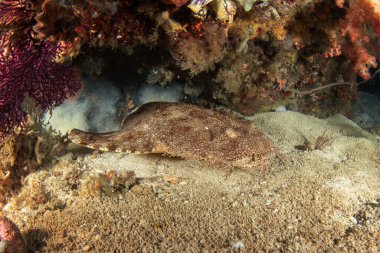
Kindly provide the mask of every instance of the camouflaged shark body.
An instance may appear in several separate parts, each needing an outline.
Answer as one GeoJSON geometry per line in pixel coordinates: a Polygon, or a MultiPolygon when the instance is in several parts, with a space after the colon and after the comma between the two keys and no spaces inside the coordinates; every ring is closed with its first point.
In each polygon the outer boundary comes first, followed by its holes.
{"type": "Polygon", "coordinates": [[[75,129],[69,134],[69,138],[75,143],[94,149],[107,151],[133,153],[140,154],[161,153],[188,159],[200,160],[212,163],[220,163],[240,167],[250,167],[264,164],[268,157],[277,152],[275,147],[269,139],[265,136],[251,123],[243,120],[233,115],[199,107],[195,105],[163,102],[156,102],[143,105],[125,119],[121,130],[109,133],[88,133],[75,129]]]}

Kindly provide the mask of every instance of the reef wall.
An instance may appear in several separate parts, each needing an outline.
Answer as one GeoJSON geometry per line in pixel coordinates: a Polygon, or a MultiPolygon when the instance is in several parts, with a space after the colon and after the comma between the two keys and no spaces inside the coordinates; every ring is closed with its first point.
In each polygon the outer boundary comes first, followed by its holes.
{"type": "Polygon", "coordinates": [[[257,112],[273,110],[281,106],[288,109],[307,113],[322,117],[338,112],[350,115],[352,103],[357,99],[357,76],[365,80],[371,77],[370,71],[377,66],[380,31],[380,3],[375,0],[270,0],[263,1],[247,0],[147,0],[143,1],[131,0],[73,0],[69,1],[51,0],[2,0],[0,4],[0,132],[3,137],[25,123],[28,113],[22,105],[26,97],[32,97],[43,112],[51,109],[79,91],[82,86],[82,78],[107,79],[120,84],[127,102],[126,110],[133,108],[133,100],[128,98],[129,90],[141,84],[169,86],[173,83],[184,87],[184,101],[203,105],[222,104],[245,115],[251,115],[257,112]]]}

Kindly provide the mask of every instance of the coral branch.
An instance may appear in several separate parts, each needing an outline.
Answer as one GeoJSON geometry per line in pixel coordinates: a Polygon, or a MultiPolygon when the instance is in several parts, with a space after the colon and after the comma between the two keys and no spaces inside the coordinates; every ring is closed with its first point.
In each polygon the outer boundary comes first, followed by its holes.
{"type": "Polygon", "coordinates": [[[79,74],[66,63],[61,64],[56,62],[55,58],[60,55],[62,48],[60,44],[55,45],[50,42],[42,42],[38,44],[31,40],[23,44],[12,45],[9,41],[9,34],[4,34],[0,42],[0,110],[1,114],[0,123],[0,133],[6,134],[13,130],[14,126],[20,125],[24,122],[26,114],[22,109],[22,104],[26,95],[34,99],[43,111],[61,103],[67,98],[80,89],[80,81],[79,74]]]}

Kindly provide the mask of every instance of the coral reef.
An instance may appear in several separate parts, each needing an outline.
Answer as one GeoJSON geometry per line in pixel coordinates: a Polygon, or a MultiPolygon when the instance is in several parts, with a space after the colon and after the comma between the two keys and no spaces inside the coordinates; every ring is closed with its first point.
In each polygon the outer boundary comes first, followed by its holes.
{"type": "MultiPolygon", "coordinates": [[[[334,1],[270,1],[264,5],[254,6],[251,12],[247,13],[244,18],[236,20],[229,29],[229,44],[231,48],[221,62],[212,86],[213,98],[248,115],[261,111],[273,110],[279,106],[285,106],[290,109],[321,116],[326,116],[338,112],[350,112],[352,103],[357,99],[357,87],[352,85],[356,82],[351,70],[357,68],[350,63],[351,58],[342,56],[342,48],[348,48],[345,38],[341,35],[343,22],[355,6],[344,5],[343,9],[338,7],[334,1]],[[301,95],[290,92],[293,88],[305,90],[335,82],[343,82],[352,84],[301,95]]],[[[363,61],[364,57],[356,58],[357,62],[363,61]]]]}
{"type": "Polygon", "coordinates": [[[187,0],[163,0],[164,3],[171,4],[175,6],[176,8],[177,9],[182,6],[186,4],[189,1],[187,0]]]}
{"type": "MultiPolygon", "coordinates": [[[[357,229],[363,220],[359,212],[353,216],[353,206],[339,205],[331,209],[331,203],[340,199],[333,194],[342,194],[342,202],[348,202],[373,199],[376,182],[374,166],[379,164],[379,147],[363,137],[368,137],[342,116],[322,123],[335,131],[333,136],[321,132],[318,120],[295,112],[301,112],[321,117],[340,112],[351,117],[351,107],[358,97],[358,86],[380,72],[377,68],[380,55],[380,0],[11,0],[0,0],[0,208],[4,211],[14,203],[17,208],[6,214],[21,225],[32,251],[104,251],[113,247],[124,251],[126,239],[129,246],[152,246],[155,250],[164,249],[174,241],[199,246],[212,252],[220,244],[231,250],[231,245],[240,250],[244,245],[258,251],[297,249],[303,245],[311,251],[354,249],[341,242],[361,232],[357,229]],[[166,164],[178,162],[158,156],[143,157],[121,154],[104,154],[96,150],[93,155],[69,155],[61,160],[56,158],[65,153],[69,137],[60,135],[43,121],[42,117],[72,96],[65,106],[56,110],[57,120],[50,118],[65,131],[74,127],[73,123],[82,123],[86,132],[74,129],[69,136],[73,142],[97,150],[147,154],[158,153],[194,160],[204,161],[217,167],[265,167],[273,161],[270,171],[255,170],[252,178],[242,173],[225,185],[205,174],[215,173],[207,169],[192,170],[200,167],[196,161],[180,161],[185,167],[172,169],[166,164]],[[140,186],[141,175],[153,179],[161,173],[169,173],[163,183],[179,186],[174,199],[154,199],[161,194],[153,184],[140,186]],[[189,233],[189,219],[195,204],[210,207],[198,221],[204,225],[201,235],[214,235],[210,242],[189,233]],[[296,211],[311,205],[309,193],[332,187],[323,193],[323,203],[313,197],[313,208],[293,213],[294,221],[284,220],[282,215],[292,208],[296,211]],[[226,110],[214,110],[221,105],[246,116],[265,111],[297,111],[254,116],[255,124],[243,121],[226,110]],[[368,168],[360,174],[368,176],[350,197],[355,174],[361,168],[368,168]],[[228,218],[236,224],[248,217],[243,226],[231,234],[230,227],[220,229],[228,218]],[[184,215],[181,230],[170,212],[176,204],[184,215]],[[208,216],[218,212],[228,211],[223,218],[206,225],[208,216]],[[343,206],[347,210],[338,220],[320,218],[320,212],[330,219],[343,206]],[[286,151],[285,158],[278,161],[269,157],[278,154],[277,146],[286,151]],[[303,141],[298,131],[314,133],[315,138],[303,141]],[[134,201],[144,190],[151,191],[144,201],[134,201]],[[343,173],[336,180],[331,178],[331,168],[343,173]],[[189,194],[183,195],[186,184],[177,183],[180,177],[186,179],[189,194]],[[228,207],[230,198],[232,207],[238,207],[241,217],[228,207]],[[162,241],[162,233],[169,226],[169,237],[162,241]],[[273,218],[281,221],[273,234],[273,218]],[[304,239],[297,236],[302,229],[309,232],[304,239]],[[218,191],[210,191],[210,184],[223,187],[218,191]],[[193,198],[193,189],[199,192],[200,202],[193,198]],[[204,187],[199,191],[199,178],[204,180],[204,187]],[[113,222],[94,225],[99,219],[113,222]],[[29,175],[47,164],[46,170],[29,175]],[[120,130],[122,114],[128,114],[120,130]],[[216,192],[215,201],[210,204],[210,196],[216,192]],[[256,224],[252,223],[252,214],[257,215],[256,224]],[[243,209],[235,205],[237,197],[243,209]],[[246,202],[246,197],[251,195],[252,202],[246,202]],[[136,168],[136,174],[125,169],[136,168]],[[274,211],[275,216],[268,216],[268,211],[274,211]],[[276,144],[263,134],[264,130],[276,144]],[[314,226],[322,221],[326,226],[314,226]],[[127,229],[114,231],[110,227],[127,229]],[[309,152],[298,152],[294,147],[309,152]],[[231,195],[226,195],[226,189],[231,190],[231,195]],[[373,187],[364,187],[369,181],[373,187]],[[268,197],[269,192],[279,193],[268,197]],[[49,236],[42,238],[46,230],[49,236]],[[167,102],[148,103],[160,100],[167,102]],[[346,177],[349,183],[341,182],[346,177]]],[[[20,233],[14,224],[6,218],[0,218],[0,252],[21,252],[25,249],[20,233]]],[[[357,249],[372,249],[379,234],[364,229],[363,235],[370,237],[367,245],[361,240],[357,249]]],[[[376,224],[368,228],[377,232],[376,224]]],[[[347,243],[357,244],[354,238],[347,243]]]]}
{"type": "Polygon", "coordinates": [[[145,0],[102,1],[98,0],[70,1],[48,0],[8,0],[0,2],[0,31],[1,35],[0,50],[0,108],[2,115],[0,122],[0,132],[4,136],[25,122],[26,114],[20,108],[25,95],[34,98],[43,110],[50,109],[78,91],[80,85],[79,75],[71,64],[80,69],[81,73],[90,75],[95,78],[104,74],[110,51],[130,56],[123,64],[133,67],[135,72],[130,74],[165,86],[169,82],[182,82],[185,87],[196,87],[200,99],[192,98],[195,102],[206,104],[200,101],[220,103],[247,115],[260,111],[272,110],[279,106],[324,117],[336,112],[350,113],[351,105],[357,98],[356,74],[365,79],[369,79],[371,68],[377,67],[380,21],[379,3],[375,0],[274,0],[258,1],[246,0],[165,0],[161,1],[145,0]],[[330,83],[346,83],[329,87],[330,83]],[[160,75],[155,74],[155,70],[162,71],[160,75]]]}
{"type": "Polygon", "coordinates": [[[131,5],[131,1],[116,2],[112,1],[74,1],[70,4],[61,1],[49,0],[42,1],[14,0],[0,2],[0,80],[0,109],[1,113],[0,126],[0,140],[13,131],[15,127],[22,126],[26,119],[26,113],[20,108],[25,96],[33,97],[44,112],[61,103],[67,98],[75,94],[81,86],[79,72],[70,66],[69,60],[77,56],[83,45],[101,47],[131,46],[139,42],[147,32],[143,21],[127,8],[131,5]]]}
{"type": "Polygon", "coordinates": [[[22,23],[26,23],[30,21],[32,14],[32,6],[33,6],[32,2],[31,2],[27,0],[5,0],[0,2],[0,26],[11,26],[16,25],[22,23]]]}
{"type": "Polygon", "coordinates": [[[232,0],[192,0],[188,6],[187,7],[191,9],[194,13],[195,16],[203,19],[207,17],[207,7],[210,6],[211,8],[215,13],[216,17],[220,20],[224,22],[233,22],[234,15],[236,14],[237,7],[234,1],[232,0]]]}
{"type": "Polygon", "coordinates": [[[75,94],[81,86],[80,81],[79,74],[65,63],[60,64],[55,62],[55,58],[61,53],[62,47],[59,43],[57,46],[46,41],[37,45],[31,40],[24,43],[5,43],[10,40],[10,34],[5,33],[1,39],[0,50],[0,111],[2,116],[0,119],[0,133],[4,135],[12,131],[14,127],[23,123],[26,119],[26,114],[22,109],[22,104],[26,96],[34,99],[39,107],[44,111],[63,102],[67,98],[75,94]]]}
{"type": "Polygon", "coordinates": [[[181,68],[185,70],[189,70],[192,75],[196,75],[202,72],[212,70],[215,68],[215,64],[221,61],[224,57],[226,53],[225,46],[227,42],[227,29],[224,25],[217,22],[205,22],[207,23],[200,22],[191,27],[189,32],[185,32],[181,31],[172,37],[171,53],[173,57],[178,63],[181,68]]]}
{"type": "MultiPolygon", "coordinates": [[[[368,52],[368,45],[371,41],[369,37],[374,35],[380,38],[380,2],[375,0],[355,0],[350,2],[350,7],[347,11],[342,30],[342,35],[348,37],[349,41],[348,46],[346,44],[343,52],[352,62],[354,71],[364,79],[369,79],[370,75],[369,69],[372,67],[377,67],[376,57],[368,52]],[[368,30],[372,28],[372,33],[368,30]]],[[[372,41],[372,47],[375,54],[378,47],[380,45],[378,41],[372,41]]]]}
{"type": "Polygon", "coordinates": [[[70,46],[69,53],[70,57],[74,57],[78,55],[81,47],[86,46],[105,48],[109,47],[114,48],[128,47],[129,49],[135,45],[141,43],[145,40],[149,41],[148,37],[149,31],[146,24],[150,19],[144,18],[132,5],[132,0],[116,1],[73,1],[70,3],[65,3],[61,1],[49,0],[45,0],[39,8],[39,12],[35,16],[36,23],[32,26],[37,35],[39,39],[48,39],[52,41],[63,41],[70,46]]]}

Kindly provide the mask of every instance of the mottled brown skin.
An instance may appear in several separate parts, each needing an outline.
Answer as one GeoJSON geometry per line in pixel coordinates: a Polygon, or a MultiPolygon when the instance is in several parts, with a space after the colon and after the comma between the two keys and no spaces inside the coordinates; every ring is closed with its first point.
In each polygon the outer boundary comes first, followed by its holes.
{"type": "Polygon", "coordinates": [[[143,105],[135,112],[131,114],[125,119],[121,130],[114,132],[101,134],[97,133],[87,133],[74,128],[68,136],[73,142],[90,148],[99,150],[142,154],[161,153],[188,159],[193,159],[241,167],[248,167],[264,165],[267,160],[268,156],[277,152],[275,147],[270,140],[257,130],[253,124],[245,121],[231,114],[227,114],[189,104],[185,104],[161,102],[156,102],[143,105]]]}

